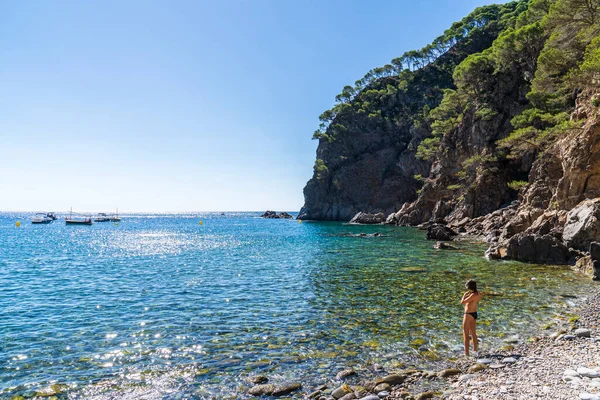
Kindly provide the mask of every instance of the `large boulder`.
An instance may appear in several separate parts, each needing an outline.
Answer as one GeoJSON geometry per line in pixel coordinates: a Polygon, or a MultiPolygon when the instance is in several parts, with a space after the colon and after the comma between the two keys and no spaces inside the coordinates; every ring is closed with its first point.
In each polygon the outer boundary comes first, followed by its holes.
{"type": "Polygon", "coordinates": [[[506,258],[514,259],[527,262],[549,264],[566,264],[574,260],[577,253],[570,249],[552,234],[541,235],[525,233],[520,233],[510,238],[506,245],[506,258]]]}
{"type": "Polygon", "coordinates": [[[446,241],[450,241],[458,234],[450,228],[442,224],[432,224],[428,227],[427,234],[427,239],[430,240],[446,241]]]}
{"type": "Polygon", "coordinates": [[[385,222],[385,215],[382,213],[375,214],[371,214],[359,212],[351,219],[350,223],[359,224],[380,224],[385,222]]]}
{"type": "Polygon", "coordinates": [[[600,240],[600,199],[594,199],[592,200],[586,200],[580,203],[568,213],[567,220],[563,230],[563,241],[569,246],[580,250],[587,251],[593,241],[600,240]]]}

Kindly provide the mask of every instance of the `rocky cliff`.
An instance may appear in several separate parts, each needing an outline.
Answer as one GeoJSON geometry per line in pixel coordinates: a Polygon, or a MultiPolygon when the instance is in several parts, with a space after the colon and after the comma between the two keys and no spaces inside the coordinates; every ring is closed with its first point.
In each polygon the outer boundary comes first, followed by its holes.
{"type": "Polygon", "coordinates": [[[398,67],[394,69],[391,65],[369,72],[366,77],[358,81],[356,89],[348,87],[338,96],[339,104],[332,110],[327,110],[320,119],[326,122],[323,132],[318,132],[315,136],[319,143],[313,177],[304,188],[305,204],[298,215],[300,219],[349,221],[357,212],[389,214],[396,211],[406,202],[415,200],[422,183],[418,178],[429,174],[432,161],[416,158],[417,148],[422,140],[430,135],[430,128],[424,120],[428,112],[439,104],[444,94],[443,90],[454,87],[452,76],[455,67],[471,54],[478,53],[490,47],[503,28],[498,19],[516,9],[516,3],[502,9],[497,6],[479,9],[447,31],[444,36],[436,39],[437,47],[424,49],[418,54],[408,54],[404,65],[397,59],[391,62],[398,67]],[[411,67],[404,68],[409,62],[411,67]]]}
{"type": "MultiPolygon", "coordinates": [[[[490,243],[489,256],[497,258],[509,258],[533,262],[582,264],[593,243],[600,239],[600,0],[523,0],[499,6],[482,7],[455,25],[432,45],[441,54],[415,68],[405,68],[403,62],[419,58],[410,52],[401,58],[400,71],[388,68],[389,73],[354,89],[346,87],[339,97],[343,102],[324,114],[322,129],[315,136],[320,139],[314,176],[305,188],[305,205],[301,212],[304,219],[348,220],[358,212],[387,214],[387,223],[403,225],[443,223],[460,232],[482,235],[490,243]]],[[[432,51],[426,48],[416,53],[430,55],[432,51]]]]}

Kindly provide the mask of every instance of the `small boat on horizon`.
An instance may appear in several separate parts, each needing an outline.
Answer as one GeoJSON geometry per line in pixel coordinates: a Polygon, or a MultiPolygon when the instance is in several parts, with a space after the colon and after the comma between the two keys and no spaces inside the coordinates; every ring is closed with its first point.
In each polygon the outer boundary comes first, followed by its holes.
{"type": "Polygon", "coordinates": [[[50,217],[51,213],[36,213],[32,218],[31,220],[32,224],[46,224],[50,223],[54,220],[51,216],[50,217]]]}
{"type": "Polygon", "coordinates": [[[121,217],[120,219],[118,212],[118,208],[117,207],[115,215],[112,217],[110,219],[111,222],[119,222],[121,221],[121,217]]]}
{"type": "Polygon", "coordinates": [[[90,217],[76,217],[74,218],[72,214],[72,207],[70,211],[69,217],[65,217],[65,221],[66,225],[92,225],[92,218],[90,217]]]}
{"type": "Polygon", "coordinates": [[[98,216],[94,218],[94,222],[110,222],[111,220],[111,218],[105,213],[98,213],[98,216]]]}

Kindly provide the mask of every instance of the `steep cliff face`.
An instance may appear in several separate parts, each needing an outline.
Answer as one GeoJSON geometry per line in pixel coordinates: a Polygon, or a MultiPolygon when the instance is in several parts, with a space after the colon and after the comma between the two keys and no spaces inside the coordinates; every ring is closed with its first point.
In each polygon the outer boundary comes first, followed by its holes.
{"type": "Polygon", "coordinates": [[[497,258],[509,258],[535,262],[560,263],[573,263],[589,251],[591,243],[600,240],[600,116],[598,108],[592,104],[600,93],[599,89],[588,89],[577,98],[579,106],[572,118],[585,118],[585,123],[582,128],[574,129],[548,149],[534,164],[529,179],[529,185],[524,190],[515,215],[508,219],[498,239],[488,250],[488,254],[497,258]]]}
{"type": "MultiPolygon", "coordinates": [[[[334,117],[323,132],[317,135],[319,143],[313,177],[304,188],[305,203],[298,216],[300,219],[349,221],[357,212],[390,214],[397,211],[406,202],[414,201],[423,182],[416,178],[429,175],[431,161],[416,158],[417,147],[422,140],[430,135],[430,128],[425,120],[427,113],[439,104],[444,94],[443,90],[454,87],[452,75],[454,68],[468,56],[489,48],[502,29],[498,21],[502,15],[496,6],[461,22],[469,27],[455,24],[457,33],[470,32],[458,40],[454,34],[448,41],[450,47],[437,46],[444,52],[432,61],[432,55],[428,55],[420,61],[429,64],[413,70],[405,69],[393,76],[383,76],[364,87],[349,101],[343,101],[335,107],[334,117]]],[[[508,11],[514,11],[514,7],[507,7],[508,11]]]]}

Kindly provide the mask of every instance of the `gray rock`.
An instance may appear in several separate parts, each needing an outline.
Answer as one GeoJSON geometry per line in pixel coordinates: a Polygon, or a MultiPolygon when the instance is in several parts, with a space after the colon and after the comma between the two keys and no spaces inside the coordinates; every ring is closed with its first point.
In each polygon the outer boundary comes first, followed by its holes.
{"type": "Polygon", "coordinates": [[[278,214],[274,211],[268,210],[260,216],[263,218],[272,219],[289,219],[293,218],[293,216],[286,212],[282,212],[278,214]]]}
{"type": "Polygon", "coordinates": [[[574,335],[569,334],[562,336],[562,339],[565,340],[572,340],[576,338],[576,336],[574,335]]]}
{"type": "Polygon", "coordinates": [[[458,234],[450,228],[442,224],[432,224],[428,227],[427,234],[427,240],[451,241],[453,237],[458,234]]]}
{"type": "Polygon", "coordinates": [[[406,377],[406,374],[393,374],[384,377],[377,380],[377,384],[382,383],[387,383],[391,385],[397,385],[401,384],[405,381],[406,377]]]}
{"type": "Polygon", "coordinates": [[[257,385],[251,388],[248,392],[250,395],[257,396],[266,395],[270,395],[274,392],[275,388],[275,384],[260,384],[262,385],[257,385]]]}
{"type": "Polygon", "coordinates": [[[493,363],[493,360],[485,358],[480,358],[482,359],[477,359],[476,362],[478,364],[483,364],[488,365],[493,363]]]}
{"type": "Polygon", "coordinates": [[[592,378],[596,378],[600,377],[600,373],[596,370],[584,367],[579,367],[576,372],[580,375],[584,377],[592,378]]]}
{"type": "Polygon", "coordinates": [[[512,259],[528,262],[551,264],[567,264],[573,258],[575,253],[571,250],[567,246],[554,236],[549,234],[544,235],[532,234],[525,232],[511,237],[506,244],[506,257],[512,259]]]}
{"type": "Polygon", "coordinates": [[[361,398],[358,400],[378,400],[380,399],[379,396],[371,394],[361,398]]]}
{"type": "Polygon", "coordinates": [[[439,241],[432,247],[435,249],[455,250],[457,250],[457,247],[453,246],[441,241],[439,241]]]}
{"type": "Polygon", "coordinates": [[[448,377],[461,374],[461,371],[455,368],[450,368],[438,372],[438,376],[441,377],[448,377]]]}
{"type": "Polygon", "coordinates": [[[474,374],[464,374],[460,376],[459,376],[458,380],[461,381],[467,381],[476,377],[476,375],[474,374]]]}
{"type": "Polygon", "coordinates": [[[373,390],[376,393],[386,391],[392,386],[388,383],[385,383],[385,382],[377,385],[373,390]]]}
{"type": "Polygon", "coordinates": [[[391,394],[387,391],[383,391],[378,393],[378,396],[380,399],[388,397],[391,394]]]}
{"type": "Polygon", "coordinates": [[[500,363],[493,363],[488,366],[492,369],[496,369],[503,368],[507,365],[506,364],[500,363]]]}
{"type": "Polygon", "coordinates": [[[350,388],[346,385],[342,385],[333,391],[331,394],[335,399],[339,399],[351,392],[349,389],[350,388]]]}
{"type": "Polygon", "coordinates": [[[272,394],[274,396],[279,396],[287,394],[300,389],[302,388],[302,384],[298,382],[286,382],[275,386],[276,387],[272,394]]]}
{"type": "Polygon", "coordinates": [[[486,364],[478,363],[473,365],[472,365],[467,369],[468,374],[472,374],[480,371],[489,368],[486,364]]]}
{"type": "Polygon", "coordinates": [[[336,375],[336,379],[338,380],[342,380],[348,377],[356,374],[356,372],[352,369],[346,369],[342,371],[341,371],[336,375]]]}
{"type": "Polygon", "coordinates": [[[580,250],[587,251],[594,240],[600,237],[600,199],[594,199],[592,200],[585,200],[580,203],[569,212],[567,216],[567,221],[564,226],[563,233],[563,240],[566,245],[580,250]]]}
{"type": "Polygon", "coordinates": [[[579,337],[591,337],[591,331],[588,329],[584,328],[580,328],[575,330],[575,335],[579,337]]]}
{"type": "Polygon", "coordinates": [[[349,393],[338,399],[341,400],[355,400],[356,398],[356,397],[355,393],[349,393]]]}
{"type": "Polygon", "coordinates": [[[383,213],[373,214],[364,213],[359,211],[350,221],[350,223],[359,224],[381,224],[385,222],[385,217],[383,213]]]}
{"type": "Polygon", "coordinates": [[[507,357],[503,359],[502,362],[506,364],[518,362],[517,361],[514,357],[507,357]]]}
{"type": "Polygon", "coordinates": [[[600,395],[593,394],[585,392],[583,392],[579,394],[579,399],[584,400],[600,400],[600,395]]]}

